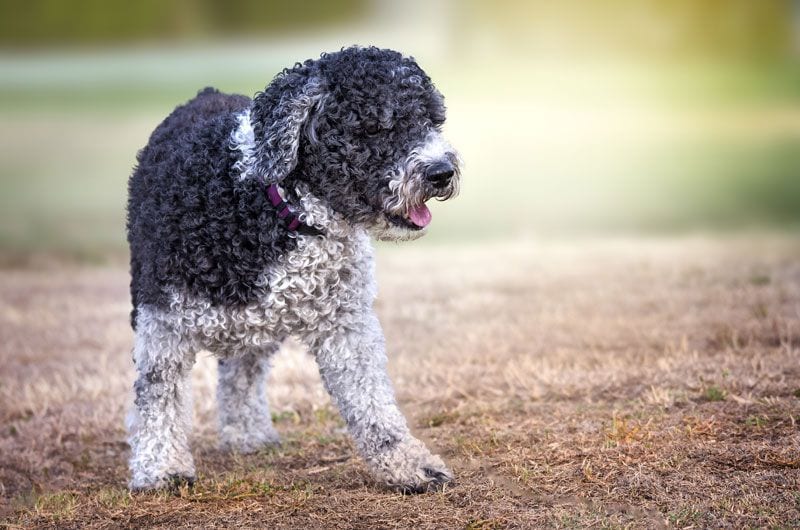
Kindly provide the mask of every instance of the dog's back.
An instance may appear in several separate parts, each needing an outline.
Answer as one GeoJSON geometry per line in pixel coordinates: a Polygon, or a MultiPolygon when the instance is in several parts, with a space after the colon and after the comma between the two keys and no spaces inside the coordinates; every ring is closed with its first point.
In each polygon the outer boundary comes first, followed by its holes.
{"type": "Polygon", "coordinates": [[[247,302],[249,290],[269,259],[285,249],[272,248],[279,244],[268,236],[276,221],[268,207],[258,179],[238,180],[234,167],[240,154],[231,149],[230,134],[237,126],[237,115],[249,109],[251,99],[244,96],[223,94],[208,87],[186,104],[177,108],[159,125],[137,157],[138,164],[129,181],[128,220],[127,225],[131,256],[132,326],[136,327],[137,309],[144,304],[164,307],[172,290],[197,295],[216,303],[247,302]]]}

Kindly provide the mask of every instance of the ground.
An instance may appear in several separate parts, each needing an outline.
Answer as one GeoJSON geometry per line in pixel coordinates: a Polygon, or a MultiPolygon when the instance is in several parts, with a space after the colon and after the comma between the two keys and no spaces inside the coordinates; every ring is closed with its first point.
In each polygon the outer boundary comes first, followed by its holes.
{"type": "Polygon", "coordinates": [[[276,424],[284,439],[282,448],[244,457],[220,453],[214,446],[214,360],[203,354],[194,372],[198,484],[177,494],[129,494],[126,489],[128,452],[123,425],[133,379],[126,268],[122,259],[99,264],[61,263],[56,257],[7,261],[0,279],[0,524],[13,527],[266,526],[281,528],[505,528],[606,526],[619,527],[786,527],[800,525],[800,255],[800,242],[795,235],[562,240],[431,246],[422,243],[380,248],[378,309],[388,339],[391,372],[401,405],[415,432],[449,463],[458,479],[441,493],[411,496],[386,491],[372,481],[322,388],[312,360],[293,343],[277,359],[270,390],[276,424]]]}

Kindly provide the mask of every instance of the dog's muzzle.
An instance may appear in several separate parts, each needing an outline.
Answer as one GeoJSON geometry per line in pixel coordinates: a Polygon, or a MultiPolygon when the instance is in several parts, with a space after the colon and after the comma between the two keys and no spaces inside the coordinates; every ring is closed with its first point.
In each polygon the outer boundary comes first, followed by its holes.
{"type": "Polygon", "coordinates": [[[427,134],[426,140],[410,152],[408,157],[391,172],[387,189],[388,193],[383,202],[383,211],[389,223],[404,230],[421,231],[431,223],[432,215],[426,204],[429,199],[446,200],[453,197],[458,193],[460,168],[460,159],[457,153],[437,130],[427,134]]]}

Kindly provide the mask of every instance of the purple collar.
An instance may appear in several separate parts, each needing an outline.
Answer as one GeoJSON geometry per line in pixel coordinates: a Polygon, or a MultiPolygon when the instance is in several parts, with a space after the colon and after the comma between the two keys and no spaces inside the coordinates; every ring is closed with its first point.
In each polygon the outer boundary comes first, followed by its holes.
{"type": "Polygon", "coordinates": [[[304,235],[323,235],[323,232],[316,228],[306,224],[301,221],[298,216],[289,206],[283,198],[276,184],[271,184],[266,187],[266,195],[272,206],[276,208],[278,217],[287,221],[287,229],[291,232],[295,232],[304,235]]]}

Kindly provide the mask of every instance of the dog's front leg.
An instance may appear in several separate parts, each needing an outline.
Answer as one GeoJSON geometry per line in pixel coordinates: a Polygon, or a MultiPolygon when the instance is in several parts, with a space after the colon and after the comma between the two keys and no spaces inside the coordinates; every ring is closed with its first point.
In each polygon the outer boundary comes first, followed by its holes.
{"type": "Polygon", "coordinates": [[[410,434],[406,421],[396,403],[394,392],[386,371],[385,341],[376,315],[370,310],[348,325],[335,328],[330,334],[313,337],[312,348],[317,360],[324,385],[335,401],[361,453],[377,478],[391,487],[406,492],[423,492],[435,489],[452,480],[452,475],[439,456],[431,454],[424,444],[410,434]]]}

